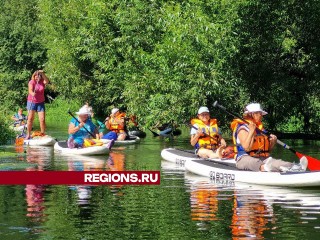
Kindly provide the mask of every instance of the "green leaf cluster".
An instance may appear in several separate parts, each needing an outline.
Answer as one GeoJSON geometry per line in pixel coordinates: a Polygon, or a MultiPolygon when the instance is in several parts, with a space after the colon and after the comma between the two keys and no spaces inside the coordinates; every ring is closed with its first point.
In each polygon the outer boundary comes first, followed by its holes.
{"type": "Polygon", "coordinates": [[[32,0],[22,3],[17,0],[2,0],[0,10],[4,13],[0,17],[0,34],[2,45],[0,51],[0,93],[6,106],[15,107],[24,102],[27,91],[27,82],[32,72],[43,65],[52,83],[48,91],[64,99],[82,103],[89,101],[98,115],[108,115],[112,107],[116,107],[138,116],[141,125],[149,126],[158,122],[174,121],[178,123],[186,123],[195,116],[198,108],[206,104],[224,127],[229,128],[230,117],[212,107],[213,102],[217,100],[231,111],[241,113],[245,105],[250,102],[260,102],[269,113],[267,121],[271,129],[283,130],[288,122],[291,130],[303,130],[309,132],[319,132],[319,86],[320,34],[317,29],[320,21],[320,4],[315,0],[298,1],[232,0],[189,0],[185,1],[143,0],[62,0],[32,0]]]}

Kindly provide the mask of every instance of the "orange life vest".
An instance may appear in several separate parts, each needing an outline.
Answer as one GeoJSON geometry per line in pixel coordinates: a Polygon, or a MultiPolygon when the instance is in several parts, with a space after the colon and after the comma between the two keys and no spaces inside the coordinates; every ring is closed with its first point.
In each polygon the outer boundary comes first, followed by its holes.
{"type": "MultiPolygon", "coordinates": [[[[248,154],[253,157],[269,157],[270,155],[270,142],[268,136],[262,134],[263,129],[264,131],[263,125],[262,123],[256,124],[257,128],[254,134],[254,141],[250,151],[246,152],[243,147],[239,144],[237,143],[237,139],[238,131],[239,127],[243,125],[247,125],[247,123],[239,119],[234,119],[232,123],[231,122],[231,127],[233,134],[233,136],[234,150],[236,154],[235,157],[236,159],[241,156],[245,154],[248,154]]],[[[252,120],[248,119],[245,121],[252,122],[252,120]]]]}
{"type": "Polygon", "coordinates": [[[111,116],[109,120],[107,125],[108,125],[109,130],[113,131],[114,132],[119,133],[124,132],[125,128],[125,126],[123,122],[122,124],[118,123],[118,122],[125,117],[126,114],[125,113],[121,113],[116,116],[111,116]]]}
{"type": "Polygon", "coordinates": [[[214,150],[218,148],[220,136],[219,134],[219,130],[216,119],[210,119],[210,124],[208,125],[204,124],[200,119],[192,119],[191,122],[192,125],[197,124],[198,128],[201,129],[204,134],[198,138],[198,143],[194,146],[199,149],[200,148],[210,149],[214,150]]]}

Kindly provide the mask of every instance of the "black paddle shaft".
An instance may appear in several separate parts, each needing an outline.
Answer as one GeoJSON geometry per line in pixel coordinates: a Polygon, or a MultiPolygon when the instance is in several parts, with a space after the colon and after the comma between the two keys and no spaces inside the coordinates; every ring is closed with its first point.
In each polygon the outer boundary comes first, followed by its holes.
{"type": "MultiPolygon", "coordinates": [[[[217,107],[221,109],[230,115],[236,118],[240,119],[245,122],[249,124],[249,121],[246,120],[242,117],[241,116],[228,111],[225,107],[217,103],[219,102],[215,101],[213,105],[215,107],[217,107]]],[[[277,138],[277,143],[282,146],[286,149],[287,149],[294,153],[295,155],[297,152],[289,146],[278,139],[277,138]]],[[[268,132],[264,131],[261,131],[261,130],[257,128],[261,133],[269,137],[271,135],[266,133],[268,132]]]]}
{"type": "MultiPolygon", "coordinates": [[[[68,114],[70,114],[80,125],[80,121],[72,114],[70,110],[69,109],[68,114]]],[[[89,131],[84,125],[83,128],[94,138],[95,138],[94,134],[89,131]]]]}

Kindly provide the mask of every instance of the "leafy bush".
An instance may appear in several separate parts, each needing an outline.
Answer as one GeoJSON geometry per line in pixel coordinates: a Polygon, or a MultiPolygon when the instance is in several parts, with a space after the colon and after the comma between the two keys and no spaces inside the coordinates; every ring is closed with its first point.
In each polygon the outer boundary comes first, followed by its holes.
{"type": "MultiPolygon", "coordinates": [[[[12,121],[8,120],[10,119],[5,118],[5,115],[0,115],[0,145],[4,145],[6,144],[15,137],[15,133],[9,127],[11,123],[12,125],[12,121]]],[[[3,110],[2,111],[3,113],[3,110]]]]}

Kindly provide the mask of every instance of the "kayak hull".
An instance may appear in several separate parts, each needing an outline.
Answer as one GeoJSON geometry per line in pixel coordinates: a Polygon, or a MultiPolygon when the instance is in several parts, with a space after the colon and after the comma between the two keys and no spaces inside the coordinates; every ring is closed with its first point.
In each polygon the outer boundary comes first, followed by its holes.
{"type": "MultiPolygon", "coordinates": [[[[170,162],[175,163],[178,165],[183,166],[185,165],[185,162],[193,160],[199,160],[203,159],[201,158],[195,154],[193,150],[184,150],[172,148],[166,148],[168,149],[163,149],[161,152],[161,157],[165,160],[170,162]]],[[[210,159],[211,161],[218,162],[227,163],[235,166],[235,160],[233,159],[210,159]]]]}
{"type": "Polygon", "coordinates": [[[48,135],[46,135],[41,137],[39,136],[35,137],[31,139],[25,139],[24,141],[24,145],[33,146],[53,146],[56,142],[56,140],[52,137],[48,135]]]}
{"type": "MultiPolygon", "coordinates": [[[[129,139],[128,139],[121,141],[117,140],[114,142],[114,146],[129,145],[136,144],[140,142],[140,138],[136,136],[129,135],[129,139]]],[[[107,139],[100,139],[103,144],[107,144],[112,140],[107,139]]]]}
{"type": "Polygon", "coordinates": [[[161,157],[165,160],[174,163],[185,166],[184,165],[186,161],[196,160],[200,160],[202,158],[200,158],[191,150],[184,150],[186,151],[176,149],[174,148],[166,148],[168,149],[163,149],[161,152],[161,157]]]}
{"type": "Polygon", "coordinates": [[[129,136],[136,136],[140,138],[145,138],[146,137],[146,133],[140,130],[133,130],[128,132],[129,134],[129,136]]]}
{"type": "Polygon", "coordinates": [[[54,144],[54,150],[62,154],[71,155],[80,155],[84,156],[101,155],[106,154],[110,151],[109,150],[105,145],[101,146],[94,146],[83,148],[72,148],[72,149],[67,147],[67,142],[65,141],[59,141],[54,144]]]}
{"type": "Polygon", "coordinates": [[[209,178],[212,181],[229,183],[236,182],[250,183],[254,184],[275,186],[296,187],[303,187],[320,186],[320,171],[310,172],[309,171],[303,172],[289,172],[285,173],[279,172],[257,172],[241,170],[237,169],[235,166],[231,166],[228,164],[221,163],[203,160],[192,160],[185,163],[185,168],[186,170],[195,174],[209,178]]]}

